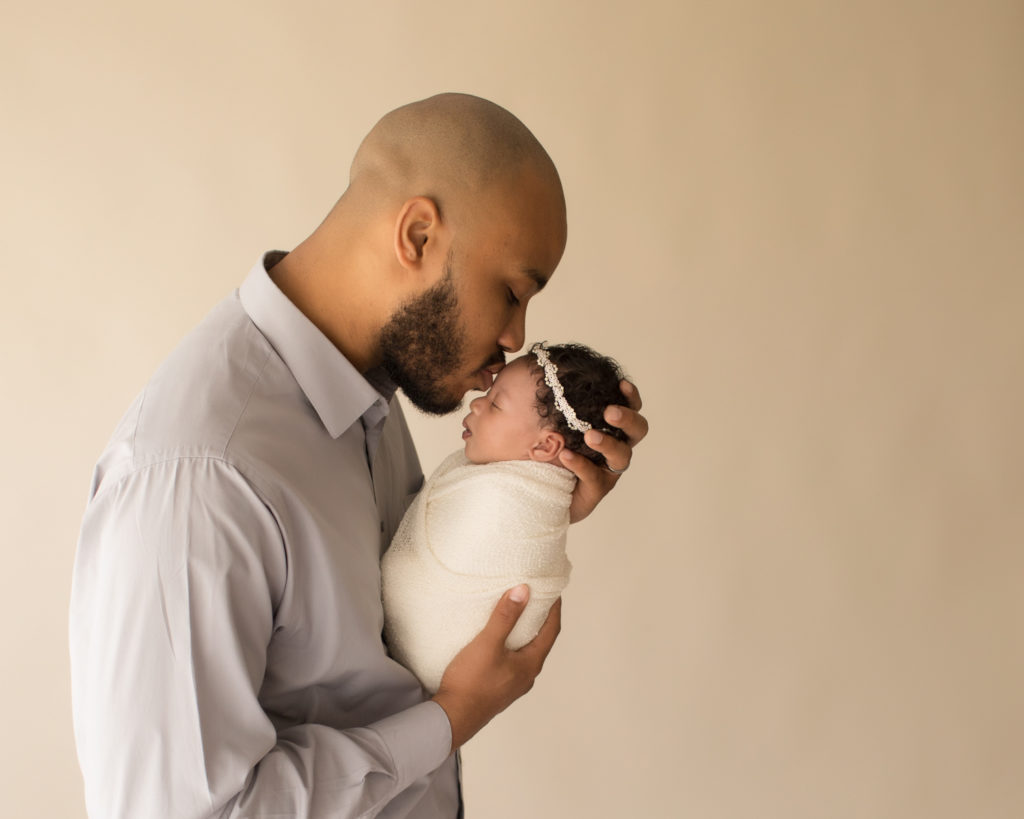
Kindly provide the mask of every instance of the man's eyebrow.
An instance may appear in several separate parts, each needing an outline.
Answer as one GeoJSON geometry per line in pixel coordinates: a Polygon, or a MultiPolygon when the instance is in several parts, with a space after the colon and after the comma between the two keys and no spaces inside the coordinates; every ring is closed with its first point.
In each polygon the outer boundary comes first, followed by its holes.
{"type": "Polygon", "coordinates": [[[538,292],[544,289],[549,277],[545,276],[542,272],[534,268],[525,268],[520,271],[527,276],[535,283],[538,292]]]}

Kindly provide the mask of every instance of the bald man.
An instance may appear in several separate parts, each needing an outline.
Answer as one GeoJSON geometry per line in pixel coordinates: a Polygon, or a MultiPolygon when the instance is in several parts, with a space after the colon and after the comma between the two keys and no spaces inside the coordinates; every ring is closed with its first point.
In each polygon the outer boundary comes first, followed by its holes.
{"type": "MultiPolygon", "coordinates": [[[[428,699],[411,673],[390,659],[382,642],[379,559],[423,477],[395,392],[400,387],[416,406],[429,413],[453,412],[470,389],[486,390],[508,354],[523,346],[526,305],[548,282],[563,253],[566,237],[565,203],[557,172],[546,152],[521,122],[498,105],[467,95],[445,94],[391,111],[370,131],[353,160],[348,188],[320,226],[293,251],[265,253],[242,284],[166,360],[121,421],[96,467],[75,563],[70,620],[75,733],[91,817],[453,817],[461,814],[456,750],[532,685],[560,629],[557,604],[535,641],[515,653],[503,646],[529,595],[525,587],[508,590],[483,631],[452,661],[435,696],[428,699]]],[[[647,433],[636,388],[624,383],[624,404],[607,410],[605,418],[628,433],[628,445],[591,431],[586,440],[609,460],[609,471],[566,452],[565,464],[579,476],[570,514],[575,521],[589,514],[630,463],[631,447],[647,433]]]]}

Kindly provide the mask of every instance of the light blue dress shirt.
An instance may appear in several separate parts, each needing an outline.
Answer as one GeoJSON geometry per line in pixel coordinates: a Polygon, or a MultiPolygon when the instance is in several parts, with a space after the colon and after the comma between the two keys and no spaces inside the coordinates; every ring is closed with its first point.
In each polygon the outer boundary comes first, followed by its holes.
{"type": "Polygon", "coordinates": [[[281,292],[266,271],[284,254],[266,254],[235,294],[220,304],[170,355],[125,415],[97,464],[75,561],[70,618],[74,726],[90,816],[115,817],[454,817],[460,807],[449,721],[438,704],[427,701],[413,675],[388,657],[381,639],[380,557],[423,477],[393,386],[379,373],[363,377],[281,292]]]}

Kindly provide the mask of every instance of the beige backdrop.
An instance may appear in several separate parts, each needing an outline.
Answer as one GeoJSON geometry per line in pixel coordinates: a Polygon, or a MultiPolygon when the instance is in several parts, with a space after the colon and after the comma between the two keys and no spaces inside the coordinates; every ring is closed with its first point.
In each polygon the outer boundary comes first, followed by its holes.
{"type": "MultiPolygon", "coordinates": [[[[471,817],[947,818],[1024,816],[1024,432],[1024,4],[983,0],[860,3],[529,0],[512,3],[153,3],[56,1],[5,9],[0,44],[3,269],[0,420],[6,437],[0,512],[6,529],[2,578],[4,740],[0,746],[2,813],[14,817],[82,817],[82,797],[70,726],[66,612],[74,544],[93,463],[120,414],[173,344],[242,278],[263,249],[294,246],[340,194],[357,141],[385,110],[444,89],[492,97],[521,116],[548,147],[564,178],[570,213],[569,247],[554,283],[530,311],[528,339],[581,340],[619,358],[640,385],[653,429],[627,477],[594,517],[569,534],[575,573],[565,597],[564,632],[535,690],[465,748],[465,785],[471,817]]],[[[458,444],[458,418],[412,420],[426,470],[458,444]]]]}

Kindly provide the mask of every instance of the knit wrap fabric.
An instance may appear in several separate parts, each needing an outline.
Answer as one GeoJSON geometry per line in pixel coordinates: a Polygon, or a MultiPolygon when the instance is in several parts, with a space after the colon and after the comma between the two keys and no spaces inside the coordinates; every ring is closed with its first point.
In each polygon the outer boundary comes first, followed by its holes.
{"type": "Polygon", "coordinates": [[[530,585],[530,600],[505,645],[514,650],[523,646],[537,634],[550,608],[568,583],[571,567],[565,552],[571,497],[576,477],[561,466],[530,461],[505,461],[482,465],[469,464],[462,449],[449,456],[432,474],[407,511],[382,562],[382,589],[385,617],[385,637],[392,657],[414,672],[429,693],[437,692],[443,672],[453,657],[481,631],[503,593],[521,582],[530,585]]]}

